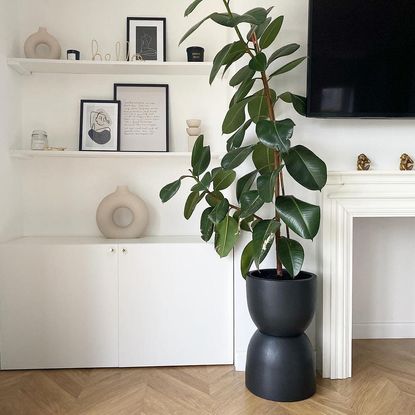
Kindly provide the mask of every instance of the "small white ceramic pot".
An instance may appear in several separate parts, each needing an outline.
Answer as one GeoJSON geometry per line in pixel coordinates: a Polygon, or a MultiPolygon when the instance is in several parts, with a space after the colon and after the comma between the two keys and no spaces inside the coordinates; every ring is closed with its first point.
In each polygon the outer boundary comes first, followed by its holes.
{"type": "Polygon", "coordinates": [[[189,136],[200,136],[201,134],[201,128],[187,128],[186,130],[189,136]]]}
{"type": "Polygon", "coordinates": [[[201,125],[201,120],[197,119],[190,119],[186,121],[186,122],[189,128],[199,128],[201,125]]]}

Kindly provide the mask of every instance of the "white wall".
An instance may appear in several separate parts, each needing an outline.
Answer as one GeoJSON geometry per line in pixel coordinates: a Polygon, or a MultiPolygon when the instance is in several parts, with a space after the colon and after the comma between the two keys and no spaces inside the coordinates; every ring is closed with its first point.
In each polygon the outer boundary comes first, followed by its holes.
{"type": "MultiPolygon", "coordinates": [[[[24,233],[29,235],[42,234],[99,234],[94,222],[96,207],[100,199],[113,189],[116,184],[127,184],[144,198],[152,210],[152,222],[146,234],[196,234],[199,228],[197,217],[187,223],[181,216],[184,194],[161,209],[157,194],[161,185],[179,175],[187,166],[179,160],[168,162],[157,160],[115,160],[68,160],[19,161],[23,177],[24,233]]],[[[28,148],[31,130],[42,127],[49,132],[51,143],[76,148],[77,142],[78,103],[81,98],[111,98],[113,84],[127,79],[131,82],[167,82],[171,84],[172,98],[172,146],[174,150],[184,150],[186,141],[184,119],[199,116],[204,122],[208,142],[216,149],[223,148],[224,140],[219,131],[229,93],[228,89],[219,84],[210,89],[206,84],[180,78],[158,79],[151,77],[135,77],[51,76],[38,75],[18,81],[23,83],[23,99],[22,145],[28,148]]],[[[168,20],[168,59],[173,60],[185,60],[185,47],[177,48],[178,39],[191,24],[220,4],[220,0],[204,1],[195,15],[188,19],[182,18],[182,11],[189,1],[155,0],[151,2],[135,0],[104,1],[94,0],[21,0],[20,56],[24,39],[41,25],[46,27],[59,39],[63,50],[70,48],[80,49],[84,57],[89,57],[91,39],[99,40],[103,53],[113,51],[115,42],[125,38],[125,16],[166,16],[168,20]]],[[[371,158],[375,169],[396,169],[402,151],[415,155],[414,120],[319,120],[300,118],[288,107],[282,106],[279,111],[280,117],[292,116],[297,125],[294,142],[306,144],[326,161],[330,170],[354,170],[356,156],[363,151],[371,158]]],[[[306,55],[308,0],[282,0],[276,3],[275,15],[285,14],[285,23],[278,45],[294,42],[302,44],[301,53],[306,55]]],[[[242,362],[250,336],[254,328],[246,310],[244,281],[236,273],[236,328],[235,349],[242,362]]],[[[184,46],[199,44],[206,48],[207,59],[211,59],[228,38],[226,31],[209,24],[184,46]]],[[[300,69],[276,79],[274,87],[281,92],[288,90],[305,95],[306,69],[305,63],[300,69]]],[[[308,270],[320,274],[316,243],[305,243],[307,258],[305,266],[308,270]]],[[[240,0],[237,4],[242,10],[258,6],[270,6],[275,2],[240,0]]],[[[312,202],[318,202],[318,194],[300,191],[288,182],[287,189],[312,202]]],[[[400,235],[406,231],[405,224],[399,224],[389,237],[400,246],[400,235]]],[[[381,220],[376,220],[367,224],[369,233],[381,227],[381,220]]],[[[410,247],[403,247],[404,256],[410,256],[410,247]]],[[[381,260],[383,253],[373,253],[375,260],[381,260]]],[[[10,163],[1,148],[6,165],[10,163]]],[[[13,2],[2,1],[9,8],[13,2]]],[[[264,266],[274,266],[272,260],[264,266]]],[[[368,252],[362,246],[362,253],[368,252]]],[[[235,269],[240,269],[237,261],[235,269]]]]}
{"type": "Polygon", "coordinates": [[[20,234],[22,229],[21,204],[20,197],[21,191],[19,178],[15,165],[8,156],[8,149],[19,139],[21,130],[20,115],[20,92],[18,76],[12,71],[8,67],[6,63],[6,56],[16,54],[18,47],[18,41],[19,37],[17,32],[18,24],[18,9],[17,11],[18,1],[0,0],[0,7],[0,123],[2,129],[2,133],[0,137],[0,186],[1,190],[0,205],[0,240],[5,240],[20,234]]]}
{"type": "Polygon", "coordinates": [[[415,338],[415,307],[413,307],[413,293],[415,289],[414,271],[415,267],[415,257],[413,253],[413,237],[415,230],[415,218],[390,218],[384,219],[360,218],[355,220],[354,227],[353,299],[353,338],[415,338]]]}

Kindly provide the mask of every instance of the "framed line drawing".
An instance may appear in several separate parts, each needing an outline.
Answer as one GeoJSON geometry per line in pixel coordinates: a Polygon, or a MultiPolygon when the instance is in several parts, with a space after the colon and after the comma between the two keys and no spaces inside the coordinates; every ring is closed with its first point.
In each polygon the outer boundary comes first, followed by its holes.
{"type": "Polygon", "coordinates": [[[81,100],[80,123],[79,151],[119,151],[121,105],[120,101],[104,100],[81,100]]]}
{"type": "Polygon", "coordinates": [[[141,152],[169,152],[169,86],[165,84],[114,84],[114,99],[121,102],[120,151],[141,152]]]}
{"type": "Polygon", "coordinates": [[[166,61],[166,18],[133,17],[127,17],[127,40],[129,47],[129,54],[131,58],[134,56],[139,55],[146,61],[157,61],[161,62],[166,61]]]}

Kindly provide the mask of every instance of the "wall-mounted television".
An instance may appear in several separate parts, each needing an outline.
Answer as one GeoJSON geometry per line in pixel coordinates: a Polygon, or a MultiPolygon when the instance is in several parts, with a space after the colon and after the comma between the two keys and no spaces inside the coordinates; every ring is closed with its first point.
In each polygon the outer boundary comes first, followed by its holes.
{"type": "Polygon", "coordinates": [[[359,117],[363,118],[394,117],[415,117],[415,0],[310,0],[308,53],[309,57],[308,67],[307,116],[312,117],[359,117]]]}

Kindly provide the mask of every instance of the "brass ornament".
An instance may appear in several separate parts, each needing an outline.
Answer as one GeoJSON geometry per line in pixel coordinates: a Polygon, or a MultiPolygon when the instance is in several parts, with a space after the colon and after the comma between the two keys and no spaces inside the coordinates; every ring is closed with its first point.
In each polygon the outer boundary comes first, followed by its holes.
{"type": "Polygon", "coordinates": [[[404,153],[400,156],[400,170],[403,171],[408,171],[413,170],[414,165],[414,161],[412,159],[408,154],[404,153]]]}
{"type": "Polygon", "coordinates": [[[359,155],[357,159],[357,170],[360,171],[366,171],[370,169],[371,165],[371,160],[363,153],[359,155]]]}

